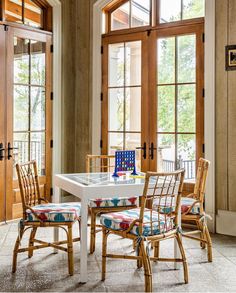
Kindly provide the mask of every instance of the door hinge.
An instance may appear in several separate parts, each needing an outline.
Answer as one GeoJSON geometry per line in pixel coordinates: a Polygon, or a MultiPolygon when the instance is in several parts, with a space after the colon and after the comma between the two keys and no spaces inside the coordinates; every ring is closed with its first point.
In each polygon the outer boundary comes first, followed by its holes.
{"type": "Polygon", "coordinates": [[[103,101],[103,93],[101,93],[100,98],[101,101],[103,101]]]}
{"type": "Polygon", "coordinates": [[[202,144],[202,153],[205,153],[205,144],[202,144]]]}
{"type": "Polygon", "coordinates": [[[53,196],[53,188],[51,186],[50,191],[50,196],[53,196]]]}
{"type": "Polygon", "coordinates": [[[50,97],[50,98],[53,102],[53,92],[51,92],[50,97]]]}
{"type": "Polygon", "coordinates": [[[203,88],[202,91],[202,96],[204,99],[205,95],[205,88],[203,88]]]}
{"type": "Polygon", "coordinates": [[[101,54],[103,54],[103,50],[104,52],[103,47],[103,46],[101,46],[101,54]]]}
{"type": "Polygon", "coordinates": [[[147,36],[149,37],[151,33],[151,30],[147,30],[147,36]]]}
{"type": "Polygon", "coordinates": [[[50,52],[53,53],[53,50],[54,48],[52,43],[50,46],[50,52]]]}
{"type": "Polygon", "coordinates": [[[100,140],[100,148],[103,148],[103,142],[104,141],[100,140]]]}
{"type": "Polygon", "coordinates": [[[50,140],[50,148],[53,148],[53,140],[50,140]]]}
{"type": "Polygon", "coordinates": [[[4,24],[4,31],[8,31],[8,25],[4,24]]]}
{"type": "Polygon", "coordinates": [[[205,43],[205,33],[202,33],[202,42],[205,43]]]}

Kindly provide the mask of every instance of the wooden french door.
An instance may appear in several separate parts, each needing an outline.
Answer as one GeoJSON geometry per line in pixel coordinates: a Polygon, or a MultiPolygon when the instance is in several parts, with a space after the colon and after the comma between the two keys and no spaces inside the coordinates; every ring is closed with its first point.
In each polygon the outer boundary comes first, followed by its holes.
{"type": "MultiPolygon", "coordinates": [[[[5,75],[1,73],[0,84],[0,221],[4,220],[5,212],[5,190],[6,186],[5,177],[5,162],[4,158],[5,154],[5,116],[6,112],[5,105],[5,75]]],[[[0,70],[1,72],[5,72],[5,36],[4,27],[0,25],[0,70]]]]}
{"type": "Polygon", "coordinates": [[[186,171],[186,179],[194,181],[196,173],[196,163],[200,157],[204,155],[204,123],[203,119],[204,107],[204,47],[203,40],[204,24],[154,29],[148,32],[134,33],[119,36],[115,35],[108,35],[103,37],[103,78],[102,82],[103,88],[102,111],[102,152],[112,154],[118,149],[130,149],[141,148],[138,157],[139,169],[143,171],[149,170],[163,172],[167,172],[184,167],[186,171]]]}
{"type": "Polygon", "coordinates": [[[52,134],[51,111],[52,107],[51,94],[51,34],[30,31],[9,26],[1,26],[1,35],[5,43],[5,47],[1,54],[5,68],[5,80],[2,85],[5,90],[2,99],[4,106],[5,104],[3,125],[4,133],[2,140],[5,149],[3,159],[1,162],[4,171],[1,176],[0,190],[2,190],[3,197],[3,213],[0,220],[9,220],[21,216],[21,202],[16,175],[15,166],[16,162],[24,162],[36,159],[40,176],[40,188],[43,195],[50,197],[51,179],[51,140],[52,134]]]}
{"type": "Polygon", "coordinates": [[[148,77],[146,73],[148,69],[148,60],[147,33],[139,33],[125,36],[115,36],[103,39],[103,81],[102,110],[102,154],[114,154],[116,150],[133,149],[137,149],[137,170],[147,170],[149,162],[148,159],[148,146],[149,142],[148,131],[148,123],[147,114],[149,110],[147,101],[148,89],[148,77]]]}
{"type": "Polygon", "coordinates": [[[204,31],[204,24],[200,25],[192,25],[175,28],[161,29],[154,31],[150,37],[155,50],[151,49],[157,55],[151,56],[157,62],[150,62],[149,68],[150,102],[151,107],[150,112],[151,119],[149,133],[154,154],[150,159],[150,169],[153,170],[168,172],[180,168],[185,168],[185,180],[190,182],[195,180],[198,159],[204,155],[204,45],[203,41],[204,31]]]}

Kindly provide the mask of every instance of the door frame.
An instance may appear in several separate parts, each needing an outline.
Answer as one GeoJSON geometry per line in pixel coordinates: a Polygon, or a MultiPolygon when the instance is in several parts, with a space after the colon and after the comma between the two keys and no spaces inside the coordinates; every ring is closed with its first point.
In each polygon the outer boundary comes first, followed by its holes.
{"type": "MultiPolygon", "coordinates": [[[[5,145],[6,137],[6,132],[5,125],[6,117],[5,92],[6,89],[5,84],[5,74],[2,74],[1,78],[0,79],[0,105],[3,105],[0,115],[0,143],[3,143],[3,148],[6,149],[6,143],[5,145]]],[[[5,59],[6,53],[5,40],[5,36],[4,25],[0,26],[0,68],[2,68],[4,73],[5,71],[5,59]]],[[[6,205],[5,192],[6,184],[5,179],[0,186],[0,223],[5,217],[6,205]]],[[[0,182],[1,180],[6,178],[5,169],[5,159],[3,159],[0,163],[0,182]]],[[[5,156],[5,151],[3,151],[3,155],[5,156]]]]}
{"type": "MultiPolygon", "coordinates": [[[[51,94],[52,81],[51,66],[52,68],[51,47],[52,38],[51,34],[26,30],[23,28],[18,28],[8,25],[8,29],[5,33],[6,39],[6,49],[7,47],[6,62],[7,66],[5,71],[7,76],[6,83],[6,101],[7,99],[6,108],[6,144],[10,143],[13,147],[14,137],[14,124],[13,126],[14,116],[14,77],[14,37],[18,37],[24,39],[31,39],[46,43],[45,62],[46,76],[45,93],[46,111],[45,116],[45,151],[46,161],[45,159],[46,176],[39,176],[40,184],[46,185],[46,190],[43,191],[49,197],[46,199],[50,200],[51,181],[52,173],[52,150],[50,144],[52,137],[52,102],[50,98],[51,94]]],[[[18,188],[18,184],[17,180],[13,178],[13,157],[9,160],[5,156],[6,176],[6,212],[5,210],[6,220],[10,220],[13,218],[18,217],[18,212],[14,215],[14,210],[18,210],[18,203],[13,209],[14,201],[14,193],[18,188]]]]}
{"type": "MultiPolygon", "coordinates": [[[[215,0],[205,0],[205,56],[204,60],[205,64],[205,76],[204,80],[205,86],[204,114],[205,152],[205,157],[211,161],[208,179],[206,185],[206,193],[207,195],[205,203],[206,212],[211,216],[213,220],[208,222],[208,224],[210,231],[215,232],[215,0]]],[[[92,106],[92,154],[99,154],[101,150],[100,147],[101,119],[101,103],[99,99],[101,92],[101,37],[105,30],[103,23],[104,18],[103,15],[103,8],[113,0],[97,0],[93,6],[93,70],[92,81],[93,85],[92,92],[93,99],[92,106]]]]}
{"type": "MultiPolygon", "coordinates": [[[[52,175],[62,172],[62,160],[57,158],[62,158],[62,90],[61,86],[62,74],[62,4],[60,0],[47,0],[49,4],[53,7],[53,72],[52,74],[53,90],[53,139],[54,145],[52,155],[52,175]]],[[[54,180],[52,176],[52,185],[54,180]]],[[[0,223],[1,226],[1,220],[0,223]]]]}

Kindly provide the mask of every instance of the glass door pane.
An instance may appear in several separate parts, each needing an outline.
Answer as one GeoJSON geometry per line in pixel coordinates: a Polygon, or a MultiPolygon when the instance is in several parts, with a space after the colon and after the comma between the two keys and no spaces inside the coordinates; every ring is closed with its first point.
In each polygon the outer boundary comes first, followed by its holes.
{"type": "MultiPolygon", "coordinates": [[[[142,45],[141,41],[134,41],[130,42],[125,42],[112,44],[108,45],[108,124],[108,154],[114,154],[116,150],[133,150],[141,145],[141,93],[142,89],[141,80],[141,45],[142,45]]],[[[137,155],[138,167],[141,168],[141,159],[140,152],[137,151],[137,155]]]]}
{"type": "Polygon", "coordinates": [[[25,162],[29,160],[36,160],[38,168],[39,175],[45,175],[45,141],[46,121],[45,72],[45,43],[43,42],[15,37],[14,40],[14,110],[13,121],[14,146],[16,150],[14,153],[14,167],[17,162],[25,162]]]}
{"type": "Polygon", "coordinates": [[[158,171],[172,171],[179,168],[186,168],[185,179],[195,179],[196,153],[196,63],[196,34],[190,34],[157,39],[157,46],[157,101],[157,131],[158,158],[157,167],[158,171]]]}

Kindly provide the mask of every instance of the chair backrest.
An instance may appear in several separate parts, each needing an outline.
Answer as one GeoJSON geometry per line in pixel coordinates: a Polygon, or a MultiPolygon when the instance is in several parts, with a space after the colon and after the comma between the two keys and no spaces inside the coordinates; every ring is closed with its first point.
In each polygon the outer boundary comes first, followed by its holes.
{"type": "Polygon", "coordinates": [[[204,200],[206,181],[207,177],[210,163],[208,160],[201,158],[200,157],[198,164],[197,174],[196,181],[194,188],[193,197],[197,200],[201,201],[202,204],[204,200]]]}
{"type": "Polygon", "coordinates": [[[26,218],[26,212],[27,208],[41,203],[39,185],[37,166],[36,161],[31,161],[24,163],[20,164],[16,164],[16,167],[19,184],[22,203],[23,211],[24,218],[26,218]]]}
{"type": "Polygon", "coordinates": [[[185,173],[184,168],[170,173],[162,173],[148,172],[146,173],[144,190],[141,199],[141,205],[139,223],[139,235],[143,235],[146,224],[150,227],[151,231],[147,232],[151,235],[158,234],[154,231],[159,231],[159,233],[170,230],[178,226],[178,217],[180,205],[181,196],[183,188],[184,175],[185,173]],[[145,211],[147,201],[151,202],[149,203],[149,209],[145,211]],[[143,217],[145,212],[145,218],[143,217]]]}
{"type": "Polygon", "coordinates": [[[86,171],[87,173],[106,172],[112,172],[114,171],[115,163],[115,156],[113,155],[87,155],[86,160],[86,171]]]}

